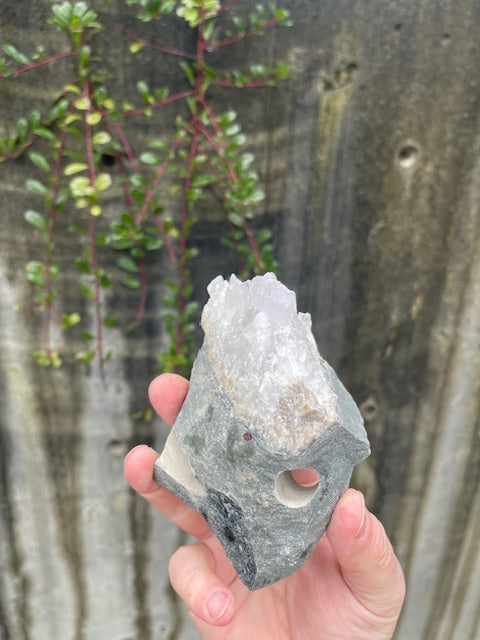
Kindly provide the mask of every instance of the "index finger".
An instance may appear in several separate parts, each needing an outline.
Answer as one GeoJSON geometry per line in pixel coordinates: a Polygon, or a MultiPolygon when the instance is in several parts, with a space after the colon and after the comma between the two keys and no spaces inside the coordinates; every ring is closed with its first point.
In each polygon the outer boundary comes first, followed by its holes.
{"type": "Polygon", "coordinates": [[[130,451],[125,458],[124,467],[124,474],[131,487],[175,524],[187,532],[203,540],[213,535],[209,526],[201,515],[177,496],[166,489],[156,484],[153,477],[153,466],[159,454],[147,445],[139,445],[130,451]]]}
{"type": "MultiPolygon", "coordinates": [[[[144,445],[140,445],[132,450],[127,456],[124,463],[124,471],[126,479],[133,488],[152,505],[182,529],[200,539],[204,539],[211,535],[211,530],[202,516],[178,497],[156,483],[153,478],[153,466],[159,454],[151,448],[144,445]]],[[[187,393],[189,384],[185,378],[175,374],[162,374],[153,380],[149,387],[149,396],[152,406],[161,418],[171,427],[175,421],[187,393]]]]}
{"type": "Polygon", "coordinates": [[[166,422],[169,427],[173,425],[182,405],[188,390],[189,382],[181,376],[176,374],[167,373],[157,376],[150,384],[148,392],[150,401],[153,407],[160,417],[166,422]]]}

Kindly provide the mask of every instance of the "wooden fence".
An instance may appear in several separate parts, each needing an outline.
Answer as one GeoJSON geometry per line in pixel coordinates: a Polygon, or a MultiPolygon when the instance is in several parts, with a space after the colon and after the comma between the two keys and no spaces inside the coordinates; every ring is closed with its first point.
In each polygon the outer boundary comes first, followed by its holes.
{"type": "MultiPolygon", "coordinates": [[[[480,636],[480,110],[480,5],[477,0],[296,0],[290,7],[295,26],[272,32],[246,48],[239,45],[222,64],[241,65],[245,58],[287,59],[293,75],[279,87],[253,93],[247,100],[238,92],[218,92],[218,102],[236,110],[252,143],[266,195],[259,213],[272,230],[282,280],[298,292],[299,309],[311,312],[318,345],[362,408],[374,453],[354,476],[392,539],[407,576],[408,594],[395,640],[477,640],[480,636]]],[[[189,639],[196,636],[168,585],[167,558],[183,539],[169,524],[129,492],[122,477],[122,455],[136,442],[147,442],[161,449],[166,430],[157,422],[133,422],[131,415],[147,407],[146,386],[155,373],[155,353],[162,343],[159,315],[160,294],[151,291],[144,326],[132,338],[113,330],[107,339],[115,352],[102,383],[97,366],[65,365],[59,370],[38,369],[30,356],[41,334],[36,316],[16,310],[19,303],[27,305],[29,290],[24,278],[24,264],[37,254],[38,239],[24,221],[22,212],[31,206],[24,184],[30,165],[21,159],[0,166],[1,217],[0,236],[0,601],[0,640],[189,639]]],[[[65,43],[43,27],[52,2],[45,0],[6,0],[0,20],[0,42],[14,42],[27,51],[40,38],[54,48],[65,43]]],[[[1,82],[0,135],[34,105],[46,108],[66,67],[1,82]]],[[[159,85],[169,69],[151,65],[147,51],[131,61],[120,30],[110,28],[98,37],[115,73],[115,83],[128,94],[139,76],[159,85]]],[[[218,220],[207,213],[194,228],[194,241],[202,250],[194,265],[195,288],[201,301],[209,278],[233,268],[226,252],[218,249],[218,220]]],[[[121,3],[94,2],[105,24],[132,24],[132,9],[121,3]]],[[[146,120],[135,125],[139,145],[152,125],[146,120]]],[[[136,293],[126,292],[116,304],[127,309],[136,293]]],[[[167,267],[160,259],[151,269],[159,280],[167,267]]],[[[188,33],[178,32],[173,40],[188,46],[188,33]]],[[[74,283],[77,277],[73,269],[66,277],[74,283]]]]}

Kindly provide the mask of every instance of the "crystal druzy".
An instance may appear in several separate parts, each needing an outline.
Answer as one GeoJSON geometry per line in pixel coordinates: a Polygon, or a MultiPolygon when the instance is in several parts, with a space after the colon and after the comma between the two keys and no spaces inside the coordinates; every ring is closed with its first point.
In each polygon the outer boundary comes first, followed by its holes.
{"type": "Polygon", "coordinates": [[[188,394],[154,471],[156,481],[181,497],[203,515],[221,542],[227,555],[243,582],[251,589],[263,587],[287,576],[303,565],[326,528],[338,498],[347,488],[354,465],[367,456],[370,450],[362,419],[355,403],[327,362],[320,356],[311,329],[310,314],[297,312],[295,294],[277,280],[273,273],[242,282],[233,275],[228,282],[218,275],[208,286],[209,299],[202,312],[201,324],[206,336],[193,366],[188,394]],[[297,484],[291,470],[312,468],[318,473],[318,482],[308,487],[297,484]]]}
{"type": "Polygon", "coordinates": [[[272,447],[292,452],[307,448],[336,417],[336,397],[329,387],[327,369],[319,353],[311,331],[311,319],[308,313],[297,313],[295,294],[278,281],[273,273],[268,274],[243,283],[233,275],[228,283],[219,275],[208,287],[210,298],[202,313],[202,325],[209,348],[209,360],[220,382],[234,404],[236,414],[255,426],[255,431],[271,442],[272,447]]]}

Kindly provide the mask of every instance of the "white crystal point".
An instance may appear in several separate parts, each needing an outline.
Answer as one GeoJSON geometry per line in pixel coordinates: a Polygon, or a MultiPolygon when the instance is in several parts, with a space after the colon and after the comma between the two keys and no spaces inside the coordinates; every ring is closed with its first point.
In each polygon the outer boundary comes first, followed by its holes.
{"type": "Polygon", "coordinates": [[[203,310],[201,323],[204,330],[209,362],[220,384],[232,400],[234,415],[252,425],[252,431],[260,434],[280,450],[301,451],[305,449],[337,420],[337,396],[332,387],[328,366],[319,354],[311,329],[310,314],[297,313],[296,294],[280,282],[272,272],[241,283],[233,274],[228,282],[218,275],[207,288],[210,298],[203,310]]]}

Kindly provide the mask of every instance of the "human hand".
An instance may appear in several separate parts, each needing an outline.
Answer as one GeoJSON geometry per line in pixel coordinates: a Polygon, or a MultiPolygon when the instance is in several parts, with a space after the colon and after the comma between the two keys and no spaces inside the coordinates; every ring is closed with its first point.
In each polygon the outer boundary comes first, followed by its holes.
{"type": "MultiPolygon", "coordinates": [[[[362,494],[349,488],[338,502],[327,529],[306,564],[292,575],[267,587],[251,592],[240,580],[227,559],[222,547],[202,516],[153,480],[153,465],[159,454],[145,445],[139,445],[128,454],[125,461],[125,476],[132,487],[178,526],[197,538],[197,543],[179,548],[170,559],[169,572],[172,585],[184,602],[203,640],[244,640],[249,637],[265,640],[388,640],[392,637],[404,599],[405,587],[403,572],[381,523],[366,510],[362,494]]],[[[152,405],[167,424],[172,425],[187,393],[188,383],[183,377],[165,373],[150,384],[149,394],[152,405]]]]}

